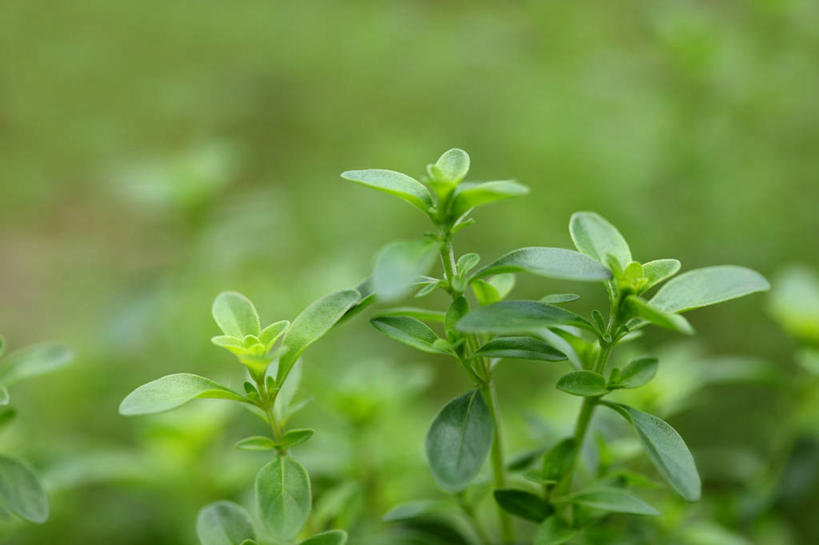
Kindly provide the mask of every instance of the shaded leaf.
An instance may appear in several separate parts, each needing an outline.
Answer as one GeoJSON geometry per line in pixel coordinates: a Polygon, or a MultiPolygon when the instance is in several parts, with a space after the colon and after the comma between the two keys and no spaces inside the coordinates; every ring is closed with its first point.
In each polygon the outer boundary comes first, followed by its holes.
{"type": "Polygon", "coordinates": [[[601,264],[581,253],[566,249],[543,247],[528,247],[515,250],[501,257],[474,273],[470,278],[475,279],[495,274],[525,272],[550,278],[585,281],[596,281],[607,280],[611,278],[611,272],[601,264]]]}
{"type": "Polygon", "coordinates": [[[556,387],[562,391],[577,396],[596,397],[608,393],[606,386],[606,380],[601,374],[586,370],[582,370],[569,373],[561,377],[558,381],[556,387]]]}
{"type": "Polygon", "coordinates": [[[556,516],[552,516],[542,523],[535,534],[533,545],[561,545],[566,543],[572,539],[578,532],[556,516]]]}
{"type": "Polygon", "coordinates": [[[572,503],[578,504],[597,509],[613,512],[646,515],[659,515],[660,513],[654,508],[639,498],[634,496],[622,489],[611,487],[597,487],[580,491],[570,494],[566,499],[572,503]]]}
{"type": "Polygon", "coordinates": [[[202,545],[241,545],[247,540],[254,540],[256,536],[248,513],[241,505],[228,501],[218,501],[203,508],[198,515],[196,527],[198,537],[202,545]]]}
{"type": "Polygon", "coordinates": [[[475,309],[458,322],[457,326],[460,331],[468,333],[515,334],[531,333],[536,334],[545,328],[560,325],[572,325],[586,329],[593,330],[593,326],[584,319],[576,314],[559,307],[533,301],[504,301],[475,309]]]}
{"type": "Polygon", "coordinates": [[[426,214],[429,214],[429,210],[433,203],[431,195],[424,185],[407,175],[395,171],[380,169],[371,169],[367,170],[355,170],[343,172],[340,177],[360,184],[398,197],[411,204],[426,214]]]}
{"type": "Polygon", "coordinates": [[[623,388],[636,388],[644,385],[651,381],[657,373],[658,365],[658,358],[648,356],[635,359],[628,363],[620,372],[620,377],[615,386],[623,388]]]}
{"type": "Polygon", "coordinates": [[[378,317],[400,316],[404,316],[424,321],[439,322],[444,322],[445,316],[444,312],[438,311],[415,307],[398,307],[379,311],[378,317]]]}
{"type": "Polygon", "coordinates": [[[505,511],[517,517],[536,522],[540,522],[554,512],[553,508],[547,501],[540,497],[527,491],[515,489],[496,489],[494,492],[494,497],[499,506],[505,511]]]}
{"type": "Polygon", "coordinates": [[[283,541],[293,540],[303,528],[311,509],[311,490],[309,478],[306,471],[296,460],[288,456],[277,456],[274,460],[261,468],[256,477],[255,484],[256,504],[262,521],[273,537],[283,541]]]}
{"type": "Polygon", "coordinates": [[[139,387],[129,394],[122,402],[119,407],[119,413],[126,416],[158,413],[175,408],[195,399],[223,399],[239,401],[245,401],[241,395],[205,377],[187,373],[177,373],[160,378],[139,387]]]}
{"type": "Polygon", "coordinates": [[[759,273],[750,269],[738,266],[724,265],[691,270],[674,278],[664,285],[660,289],[650,301],[653,306],[669,312],[681,312],[733,299],[757,292],[770,290],[769,282],[759,273]]]}
{"type": "Polygon", "coordinates": [[[382,520],[386,522],[390,522],[413,519],[439,510],[445,504],[439,500],[414,500],[396,506],[383,516],[382,520]]]}
{"type": "Polygon", "coordinates": [[[287,449],[297,446],[309,440],[314,434],[316,430],[304,428],[305,429],[293,429],[286,432],[280,439],[278,443],[280,448],[287,449]]]}

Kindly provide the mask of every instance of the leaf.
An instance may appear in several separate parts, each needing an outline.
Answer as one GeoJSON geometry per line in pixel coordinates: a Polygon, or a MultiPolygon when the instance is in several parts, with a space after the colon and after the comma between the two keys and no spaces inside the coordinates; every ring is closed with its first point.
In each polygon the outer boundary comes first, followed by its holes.
{"type": "Polygon", "coordinates": [[[646,263],[642,265],[643,276],[648,280],[642,291],[645,291],[669,278],[677,273],[681,267],[680,261],[676,259],[658,259],[646,263]]]}
{"type": "Polygon", "coordinates": [[[221,385],[210,379],[189,373],[179,373],[165,376],[143,385],[131,392],[122,402],[119,407],[119,413],[126,416],[150,414],[162,412],[175,408],[195,399],[225,399],[239,401],[245,401],[241,395],[221,385]]]}
{"type": "Polygon", "coordinates": [[[460,331],[467,333],[516,334],[531,333],[535,334],[545,328],[561,325],[572,325],[583,328],[593,330],[593,326],[581,317],[562,308],[534,301],[503,301],[475,309],[458,322],[457,326],[460,331]]]}
{"type": "Polygon", "coordinates": [[[571,237],[576,247],[580,252],[589,256],[604,264],[608,263],[607,254],[615,257],[621,268],[625,268],[632,259],[630,248],[621,233],[610,223],[598,214],[591,212],[578,212],[572,215],[569,226],[571,237]]]}
{"type": "Polygon", "coordinates": [[[533,545],[561,545],[566,543],[572,539],[579,532],[569,527],[566,523],[556,516],[552,516],[542,523],[535,534],[533,545]]]}
{"type": "Polygon", "coordinates": [[[435,163],[438,172],[443,176],[444,180],[454,184],[459,182],[465,177],[469,170],[470,166],[470,158],[467,152],[458,148],[453,148],[443,153],[435,163]]]}
{"type": "Polygon", "coordinates": [[[476,253],[468,253],[463,255],[457,260],[456,267],[457,274],[462,278],[478,264],[480,260],[480,256],[476,253]]]}
{"type": "Polygon", "coordinates": [[[660,513],[654,508],[639,498],[630,494],[623,489],[611,487],[597,487],[576,492],[565,498],[572,503],[607,511],[643,515],[659,515],[660,513]]]}
{"type": "Polygon", "coordinates": [[[210,504],[202,509],[198,515],[196,527],[198,537],[202,545],[240,545],[247,540],[254,540],[256,536],[248,513],[241,505],[228,501],[219,501],[210,504]]]}
{"type": "Polygon", "coordinates": [[[566,438],[554,445],[544,456],[542,467],[542,475],[545,480],[551,480],[558,481],[564,476],[566,472],[571,470],[575,451],[575,442],[574,438],[566,438]]]}
{"type": "Polygon", "coordinates": [[[493,434],[493,428],[491,415],[480,391],[475,390],[451,401],[441,410],[432,423],[426,438],[426,455],[434,477],[441,487],[448,491],[454,492],[465,488],[480,470],[490,450],[493,434]]]}
{"type": "Polygon", "coordinates": [[[607,280],[611,278],[611,272],[604,266],[581,253],[561,248],[537,247],[526,247],[508,253],[474,273],[470,278],[475,279],[495,274],[525,272],[550,278],[585,281],[596,281],[607,280]]]}
{"type": "Polygon", "coordinates": [[[259,336],[260,332],[260,322],[258,314],[252,302],[242,294],[234,291],[227,291],[219,294],[215,299],[212,306],[212,316],[225,335],[242,339],[247,335],[259,336]]]}
{"type": "Polygon", "coordinates": [[[449,352],[440,349],[434,344],[439,338],[431,328],[417,319],[406,316],[386,316],[373,318],[370,322],[376,329],[392,339],[422,351],[437,354],[448,354],[449,352]]]}
{"type": "Polygon", "coordinates": [[[372,277],[374,292],[378,298],[387,301],[396,300],[406,295],[410,292],[418,278],[426,273],[436,261],[439,250],[439,242],[432,240],[421,240],[417,241],[404,241],[394,242],[386,246],[377,256],[372,277]]]}
{"type": "Polygon", "coordinates": [[[258,337],[262,344],[264,344],[268,350],[271,348],[275,341],[279,339],[281,335],[285,333],[290,324],[289,320],[282,320],[273,323],[264,328],[259,334],[258,337]]]}
{"type": "Polygon", "coordinates": [[[382,520],[385,522],[392,522],[412,519],[436,511],[445,505],[439,500],[414,500],[396,506],[383,516],[382,520]]]}
{"type": "Polygon", "coordinates": [[[485,279],[476,279],[471,281],[471,285],[474,294],[480,305],[487,305],[501,301],[506,297],[515,285],[515,275],[511,273],[504,273],[485,279]]]}
{"type": "Polygon", "coordinates": [[[662,286],[650,302],[654,306],[669,312],[682,312],[733,299],[757,292],[770,290],[770,286],[767,280],[759,273],[750,269],[738,266],[724,265],[691,270],[678,276],[662,286]]]}
{"type": "Polygon", "coordinates": [[[0,366],[0,385],[10,386],[24,380],[52,372],[68,365],[73,359],[73,352],[67,347],[51,343],[44,343],[28,347],[10,354],[0,366]]]}
{"type": "Polygon", "coordinates": [[[331,530],[313,536],[306,540],[302,541],[300,545],[344,545],[347,541],[347,533],[341,530],[331,530]]]}
{"type": "Polygon", "coordinates": [[[296,460],[288,456],[277,456],[274,460],[261,468],[256,477],[255,484],[256,503],[262,521],[275,539],[283,541],[293,540],[304,527],[311,509],[311,490],[309,478],[306,471],[296,460]]]}
{"type": "Polygon", "coordinates": [[[451,342],[455,343],[460,336],[456,328],[456,325],[459,320],[469,312],[469,305],[465,297],[461,296],[457,296],[453,300],[448,309],[445,316],[445,321],[444,323],[447,339],[451,342]]]}
{"type": "Polygon", "coordinates": [[[529,193],[529,188],[521,184],[511,181],[490,181],[492,182],[472,183],[463,183],[457,188],[452,207],[452,217],[458,218],[473,208],[496,201],[525,195],[529,193]]]}
{"type": "Polygon", "coordinates": [[[496,489],[494,492],[494,497],[498,505],[505,511],[517,517],[539,523],[555,511],[552,507],[545,499],[526,491],[514,489],[496,489]]]}
{"type": "Polygon", "coordinates": [[[367,170],[357,170],[342,172],[341,177],[348,180],[398,197],[411,204],[429,216],[429,210],[433,204],[432,197],[425,186],[410,176],[395,171],[380,169],[371,169],[367,170]]]}
{"type": "Polygon", "coordinates": [[[563,294],[553,294],[545,296],[539,301],[547,304],[555,304],[571,302],[580,299],[580,295],[569,293],[565,293],[563,294]]]}
{"type": "Polygon", "coordinates": [[[628,363],[620,372],[620,378],[615,385],[621,388],[636,388],[644,385],[651,381],[657,373],[658,365],[658,359],[654,357],[648,356],[635,359],[628,363]]]}
{"type": "Polygon", "coordinates": [[[569,373],[561,377],[558,381],[556,387],[560,390],[576,396],[595,397],[608,393],[606,386],[606,380],[601,374],[586,370],[582,370],[569,373]]]}
{"type": "Polygon", "coordinates": [[[379,311],[378,317],[393,316],[404,316],[414,318],[418,320],[422,320],[436,322],[444,322],[445,316],[444,312],[414,307],[397,307],[395,308],[379,311]]]}
{"type": "Polygon", "coordinates": [[[286,334],[283,343],[283,350],[279,360],[279,365],[276,377],[277,384],[281,386],[295,362],[310,345],[319,339],[337,323],[352,306],[359,302],[360,295],[358,291],[353,289],[346,289],[331,293],[313,302],[296,317],[286,334]]]}
{"type": "Polygon", "coordinates": [[[635,295],[629,295],[626,299],[629,308],[633,314],[650,323],[673,331],[691,335],[694,331],[689,322],[682,316],[666,311],[647,301],[635,295]]]}
{"type": "Polygon", "coordinates": [[[693,457],[681,436],[669,425],[660,418],[621,404],[605,404],[614,409],[632,423],[651,461],[666,481],[684,498],[689,501],[697,501],[701,494],[701,481],[693,457]]]}
{"type": "Polygon", "coordinates": [[[276,448],[276,443],[270,437],[262,436],[250,436],[238,441],[235,445],[236,448],[242,450],[256,451],[275,450],[276,448]]]}
{"type": "Polygon", "coordinates": [[[0,386],[0,405],[8,405],[10,401],[10,396],[8,391],[6,387],[2,386],[1,388],[0,386]]]}
{"type": "Polygon", "coordinates": [[[0,455],[0,505],[8,511],[30,522],[37,523],[42,523],[47,520],[49,512],[48,500],[42,485],[30,466],[24,461],[0,455]]]}
{"type": "Polygon", "coordinates": [[[288,449],[294,447],[303,443],[310,439],[314,434],[316,430],[304,428],[306,429],[293,429],[286,432],[279,440],[279,447],[283,449],[288,449]]]}
{"type": "Polygon", "coordinates": [[[504,358],[550,361],[562,361],[567,358],[564,354],[542,340],[531,337],[498,337],[488,342],[479,348],[473,355],[473,357],[504,358]]]}

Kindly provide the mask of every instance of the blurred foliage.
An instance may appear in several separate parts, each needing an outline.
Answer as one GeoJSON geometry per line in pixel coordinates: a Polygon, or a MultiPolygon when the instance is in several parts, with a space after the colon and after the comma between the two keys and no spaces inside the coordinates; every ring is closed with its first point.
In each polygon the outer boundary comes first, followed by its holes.
{"type": "MultiPolygon", "coordinates": [[[[570,246],[564,227],[572,210],[597,209],[622,228],[639,257],[672,254],[688,269],[712,263],[743,263],[770,276],[790,262],[807,267],[775,278],[771,311],[783,333],[757,298],[694,314],[704,347],[667,347],[652,403],[689,439],[706,477],[706,502],[668,509],[656,528],[622,528],[634,543],[790,545],[817,542],[817,306],[807,279],[819,269],[816,239],[819,229],[819,102],[819,4],[808,0],[652,3],[463,2],[227,3],[76,1],[64,4],[9,0],[0,4],[0,260],[1,331],[18,346],[52,337],[76,349],[72,370],[15,389],[19,417],[3,431],[3,451],[23,454],[40,470],[51,489],[52,515],[47,525],[12,527],[4,543],[194,544],[195,512],[211,499],[245,499],[250,478],[265,457],[233,450],[233,442],[255,430],[217,402],[201,402],[177,414],[136,421],[119,418],[116,404],[135,386],[173,369],[227,377],[231,359],[211,345],[210,301],[223,288],[246,292],[266,315],[291,316],[322,293],[354,285],[369,272],[372,256],[385,241],[417,232],[423,220],[409,207],[337,180],[342,170],[380,165],[406,172],[453,145],[469,150],[477,179],[515,178],[533,188],[531,196],[488,209],[462,239],[488,258],[525,245],[570,246]]],[[[436,361],[417,362],[356,320],[315,348],[305,360],[303,391],[316,398],[299,416],[318,430],[300,456],[311,471],[325,523],[358,521],[358,534],[379,543],[380,515],[403,499],[437,494],[424,463],[420,437],[459,374],[436,361]],[[366,436],[367,453],[352,449],[352,436],[366,436]],[[375,407],[389,407],[384,417],[374,418],[375,407]]],[[[566,432],[575,409],[553,392],[553,369],[521,364],[500,369],[500,394],[514,450],[549,444],[566,432]]],[[[524,279],[520,286],[532,296],[550,292],[550,283],[524,279]]],[[[394,541],[421,544],[415,530],[393,527],[394,541]]],[[[658,347],[667,337],[656,333],[646,344],[658,347]]]]}

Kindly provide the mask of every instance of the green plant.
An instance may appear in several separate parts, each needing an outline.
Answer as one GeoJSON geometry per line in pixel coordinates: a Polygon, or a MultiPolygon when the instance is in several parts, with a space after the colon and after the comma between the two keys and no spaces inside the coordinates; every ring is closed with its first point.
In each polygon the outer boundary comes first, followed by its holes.
{"type": "MultiPolygon", "coordinates": [[[[0,506],[6,512],[33,523],[42,523],[47,520],[49,513],[49,504],[43,485],[27,461],[18,458],[0,455],[0,506]]],[[[63,346],[51,343],[44,343],[22,349],[11,354],[0,363],[0,426],[4,427],[16,416],[16,411],[9,406],[10,398],[8,388],[24,380],[38,377],[61,368],[70,363],[74,357],[71,350],[63,346]]],[[[0,335],[0,357],[4,353],[6,344],[4,338],[0,335]]]]}
{"type": "MultiPolygon", "coordinates": [[[[414,307],[400,307],[377,312],[370,322],[376,329],[392,339],[427,353],[451,357],[464,369],[475,388],[449,402],[434,419],[426,437],[427,462],[439,486],[452,495],[481,543],[493,542],[476,511],[476,495],[466,493],[489,456],[501,539],[506,544],[516,542],[511,516],[538,523],[534,545],[554,545],[567,542],[597,523],[606,512],[657,515],[658,511],[628,491],[612,475],[599,475],[576,487],[580,454],[596,407],[608,407],[633,426],[649,458],[661,476],[681,496],[691,502],[700,498],[700,479],[693,458],[680,435],[662,419],[606,397],[617,390],[637,388],[651,381],[658,367],[657,358],[639,357],[622,367],[609,365],[614,347],[640,336],[644,327],[654,325],[689,335],[694,329],[680,313],[768,289],[768,282],[755,271],[733,265],[691,270],[672,279],[681,268],[676,259],[660,259],[642,263],[633,260],[629,245],[615,227],[596,213],[582,212],[572,215],[569,232],[577,250],[533,246],[514,250],[478,269],[480,258],[476,253],[455,254],[453,235],[475,222],[469,215],[476,207],[528,193],[526,187],[511,181],[464,183],[471,162],[466,152],[453,148],[428,167],[423,182],[391,170],[360,170],[344,172],[342,178],[397,196],[423,212],[436,230],[422,239],[390,243],[378,254],[371,279],[360,287],[368,302],[397,300],[416,290],[415,297],[423,297],[440,288],[450,296],[449,308],[438,310],[414,307]],[[510,488],[503,448],[503,435],[493,370],[503,358],[570,362],[574,369],[557,380],[557,389],[583,399],[572,435],[543,453],[540,468],[524,473],[529,485],[519,488],[510,488]],[[572,294],[551,294],[539,300],[504,301],[514,285],[515,274],[523,272],[556,279],[603,283],[609,300],[608,314],[595,310],[589,319],[559,306],[579,298],[572,294]],[[441,260],[441,276],[428,276],[436,260],[441,260]]],[[[414,503],[388,513],[387,520],[404,520],[438,507],[436,502],[414,503]]]]}
{"type": "MultiPolygon", "coordinates": [[[[223,334],[212,338],[212,343],[233,353],[246,369],[248,379],[244,383],[244,393],[237,392],[206,377],[185,373],[168,375],[139,387],[122,400],[119,410],[122,415],[144,415],[170,410],[198,398],[223,399],[240,403],[265,422],[271,433],[244,438],[235,445],[238,449],[272,451],[273,459],[258,471],[255,481],[255,510],[267,535],[277,543],[293,543],[302,534],[312,508],[311,482],[305,468],[289,453],[290,449],[309,440],[314,433],[313,429],[287,429],[288,420],[302,405],[293,401],[296,384],[293,371],[302,353],[337,323],[361,299],[357,290],[340,290],[313,302],[291,322],[282,319],[262,328],[257,311],[249,299],[237,292],[223,292],[214,301],[212,314],[223,334]]],[[[257,538],[251,516],[244,507],[229,501],[219,501],[202,508],[197,523],[197,532],[202,545],[255,544],[257,538]]],[[[343,530],[329,530],[298,542],[307,545],[342,545],[348,538],[343,530]]]]}

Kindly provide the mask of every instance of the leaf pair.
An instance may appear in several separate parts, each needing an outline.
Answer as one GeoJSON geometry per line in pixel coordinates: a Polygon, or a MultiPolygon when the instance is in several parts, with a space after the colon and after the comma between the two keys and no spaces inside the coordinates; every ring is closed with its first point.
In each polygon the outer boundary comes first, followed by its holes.
{"type": "Polygon", "coordinates": [[[611,390],[625,388],[637,388],[649,382],[657,374],[658,360],[652,357],[642,357],[632,361],[622,369],[613,369],[608,381],[601,374],[587,370],[582,370],[569,373],[561,377],[558,381],[556,387],[561,390],[572,395],[587,397],[598,397],[608,394],[611,390]]]}

